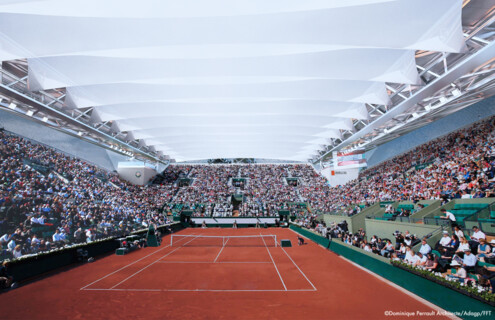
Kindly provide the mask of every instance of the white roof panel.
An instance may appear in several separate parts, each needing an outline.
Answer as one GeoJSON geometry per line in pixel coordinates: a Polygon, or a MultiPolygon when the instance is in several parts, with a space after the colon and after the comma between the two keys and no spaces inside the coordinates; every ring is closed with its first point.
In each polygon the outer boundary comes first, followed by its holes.
{"type": "Polygon", "coordinates": [[[90,121],[96,126],[101,121],[108,121],[113,131],[122,130],[127,140],[141,139],[137,144],[151,146],[179,159],[201,159],[219,157],[245,157],[300,160],[343,133],[354,129],[352,121],[367,120],[372,105],[388,105],[390,101],[385,83],[420,85],[415,58],[415,51],[462,52],[465,48],[461,19],[462,0],[271,0],[182,0],[9,0],[0,2],[0,60],[27,59],[29,89],[33,91],[66,88],[65,108],[94,108],[90,121]]]}

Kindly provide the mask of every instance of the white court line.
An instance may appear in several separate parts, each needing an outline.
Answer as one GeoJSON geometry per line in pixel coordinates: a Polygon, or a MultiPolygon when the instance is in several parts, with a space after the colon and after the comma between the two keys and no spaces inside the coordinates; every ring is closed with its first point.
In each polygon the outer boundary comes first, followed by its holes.
{"type": "MultiPolygon", "coordinates": [[[[450,313],[442,308],[419,296],[381,276],[352,261],[342,256],[337,254],[338,257],[348,262],[371,275],[385,283],[391,286],[408,295],[414,299],[426,305],[431,308],[436,310],[443,314],[447,315],[451,319],[460,319],[460,318],[450,314],[450,313]]],[[[296,234],[301,236],[311,241],[312,240],[305,236],[296,232],[295,230],[289,229],[296,234]]],[[[326,251],[330,251],[325,247],[319,244],[316,244],[326,251]]]]}
{"type": "MultiPolygon", "coordinates": [[[[141,269],[125,279],[115,285],[110,288],[113,289],[121,284],[126,281],[133,277],[144,270],[158,262],[160,260],[166,257],[177,250],[183,247],[181,246],[180,246],[163,256],[158,259],[150,264],[141,269]]],[[[194,238],[184,244],[185,245],[190,242],[196,239],[197,237],[194,238]]]]}
{"type": "Polygon", "coordinates": [[[87,285],[81,288],[80,290],[82,290],[92,285],[93,284],[98,282],[108,277],[109,276],[114,274],[136,263],[156,253],[165,249],[171,245],[168,245],[151,253],[119,269],[110,273],[87,285]]]}
{"type": "Polygon", "coordinates": [[[260,264],[273,263],[270,261],[237,261],[221,261],[216,263],[234,264],[260,264]]]}
{"type": "Polygon", "coordinates": [[[223,245],[221,249],[213,262],[216,262],[221,253],[225,247],[225,244],[231,239],[229,238],[228,238],[226,243],[224,244],[223,245]]]}
{"type": "Polygon", "coordinates": [[[219,264],[268,264],[266,263],[270,264],[273,262],[269,261],[265,262],[266,261],[256,261],[252,262],[250,261],[245,262],[235,261],[222,261],[218,262],[206,261],[158,261],[158,263],[182,264],[210,264],[214,263],[219,264]]]}
{"type": "MultiPolygon", "coordinates": [[[[285,291],[287,291],[287,288],[276,265],[270,252],[263,237],[261,237],[265,245],[265,247],[272,261],[277,273],[278,274],[281,281],[284,287],[285,291]]],[[[261,233],[260,234],[261,236],[261,233]]]]}
{"type": "Polygon", "coordinates": [[[164,291],[161,289],[114,289],[96,288],[86,288],[88,289],[83,289],[81,290],[88,291],[139,291],[146,292],[150,291],[157,292],[164,291]]]}
{"type": "Polygon", "coordinates": [[[316,292],[317,289],[316,288],[313,284],[304,273],[294,261],[290,256],[281,245],[280,247],[285,253],[296,267],[299,271],[310,284],[316,292]]]}
{"type": "Polygon", "coordinates": [[[148,292],[146,291],[155,292],[313,292],[316,290],[310,289],[290,289],[286,290],[280,289],[117,289],[107,289],[89,288],[83,290],[88,291],[131,291],[148,292]]]}

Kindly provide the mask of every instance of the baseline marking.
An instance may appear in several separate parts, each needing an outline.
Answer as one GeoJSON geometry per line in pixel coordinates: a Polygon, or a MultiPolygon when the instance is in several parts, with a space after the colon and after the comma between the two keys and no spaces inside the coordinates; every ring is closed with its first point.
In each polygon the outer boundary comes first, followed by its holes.
{"type": "MultiPolygon", "coordinates": [[[[166,257],[172,253],[183,247],[184,246],[180,246],[163,256],[158,259],[150,264],[141,269],[125,279],[113,286],[109,289],[113,289],[121,284],[126,281],[133,277],[144,270],[158,262],[160,260],[166,257]]],[[[196,239],[199,235],[198,236],[185,243],[184,245],[196,239]]]]}
{"type": "Polygon", "coordinates": [[[251,262],[249,261],[245,262],[231,261],[222,261],[218,262],[206,261],[158,261],[158,263],[180,264],[210,264],[214,263],[219,264],[270,264],[273,262],[269,261],[255,261],[251,262]]]}
{"type": "Polygon", "coordinates": [[[164,247],[159,249],[158,249],[151,253],[119,269],[110,273],[83,287],[79,290],[82,290],[92,285],[93,284],[98,282],[108,277],[109,276],[114,274],[136,263],[156,253],[165,249],[171,245],[168,245],[164,247]]]}
{"type": "Polygon", "coordinates": [[[314,291],[317,291],[316,287],[313,284],[304,273],[294,261],[286,251],[283,247],[280,246],[280,247],[289,258],[299,271],[303,276],[310,284],[313,287],[314,291]]]}
{"type": "Polygon", "coordinates": [[[230,239],[231,238],[228,238],[226,243],[224,244],[223,245],[221,249],[216,257],[213,262],[215,263],[223,250],[225,247],[225,246],[230,239]]]}
{"type": "MultiPolygon", "coordinates": [[[[272,261],[277,273],[278,274],[281,281],[286,292],[287,290],[287,288],[285,284],[277,267],[269,250],[263,237],[261,237],[265,245],[265,247],[272,261]]],[[[260,234],[261,236],[261,233],[260,234]]]]}
{"type": "Polygon", "coordinates": [[[312,292],[316,291],[312,289],[289,289],[285,290],[281,289],[265,289],[267,290],[261,289],[117,289],[119,288],[113,289],[107,289],[89,288],[83,290],[88,291],[138,291],[145,292],[149,291],[156,292],[312,292]]]}

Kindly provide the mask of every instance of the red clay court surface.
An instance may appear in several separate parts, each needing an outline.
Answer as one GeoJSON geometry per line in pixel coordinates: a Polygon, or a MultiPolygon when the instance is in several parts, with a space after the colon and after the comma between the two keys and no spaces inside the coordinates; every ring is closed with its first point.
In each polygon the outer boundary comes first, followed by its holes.
{"type": "Polygon", "coordinates": [[[338,256],[311,242],[303,246],[297,246],[297,235],[289,229],[186,229],[176,234],[183,235],[247,235],[272,234],[277,236],[277,240],[290,239],[294,247],[286,248],[271,246],[266,237],[266,245],[244,247],[230,246],[191,246],[198,238],[183,238],[170,247],[170,236],[164,237],[161,247],[141,249],[124,256],[109,255],[94,262],[66,270],[0,295],[0,319],[229,319],[385,319],[385,311],[430,311],[438,309],[385,282],[338,256]]]}

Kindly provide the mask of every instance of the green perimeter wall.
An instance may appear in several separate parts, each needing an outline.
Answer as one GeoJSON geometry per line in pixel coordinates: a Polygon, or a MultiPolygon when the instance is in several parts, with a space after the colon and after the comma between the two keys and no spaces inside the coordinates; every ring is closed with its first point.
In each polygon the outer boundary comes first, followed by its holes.
{"type": "MultiPolygon", "coordinates": [[[[8,269],[16,282],[20,282],[34,278],[48,272],[56,271],[61,268],[71,266],[78,266],[84,264],[78,261],[77,253],[77,249],[83,249],[88,251],[89,257],[97,257],[106,254],[113,253],[116,249],[120,247],[120,243],[115,240],[119,237],[113,237],[108,239],[88,243],[84,245],[66,248],[36,255],[18,260],[11,261],[8,269]]],[[[172,224],[158,227],[163,236],[168,234],[167,228],[170,227],[174,232],[183,229],[180,223],[172,224]]],[[[138,231],[132,232],[131,235],[145,236],[148,230],[144,229],[138,231]]]]}
{"type": "MultiPolygon", "coordinates": [[[[493,319],[493,316],[480,316],[476,317],[474,313],[485,311],[491,311],[491,315],[495,314],[495,309],[489,305],[472,298],[414,274],[391,265],[387,260],[354,247],[343,243],[339,240],[331,242],[329,249],[339,255],[346,258],[355,263],[396,284],[449,312],[472,312],[472,315],[460,316],[465,319],[493,319]]],[[[289,227],[296,232],[306,237],[327,249],[329,240],[313,232],[293,224],[289,227]]],[[[402,311],[399,306],[391,306],[392,311],[402,311]]]]}

